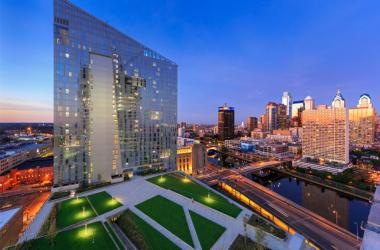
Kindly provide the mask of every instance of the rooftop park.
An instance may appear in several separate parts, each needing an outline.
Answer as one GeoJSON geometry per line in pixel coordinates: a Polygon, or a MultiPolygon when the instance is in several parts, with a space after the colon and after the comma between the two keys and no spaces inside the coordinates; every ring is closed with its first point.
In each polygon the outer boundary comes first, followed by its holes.
{"type": "Polygon", "coordinates": [[[150,178],[148,181],[159,186],[163,188],[168,189],[187,197],[212,208],[230,216],[235,218],[241,213],[241,209],[235,205],[231,203],[225,198],[206,188],[196,183],[190,179],[184,176],[177,174],[168,174],[150,178]]]}
{"type": "Polygon", "coordinates": [[[159,195],[158,195],[139,204],[135,206],[141,211],[151,218],[178,237],[188,244],[189,246],[194,247],[189,229],[183,208],[179,205],[159,195]]]}
{"type": "Polygon", "coordinates": [[[83,250],[88,249],[100,250],[107,249],[117,249],[113,241],[101,222],[97,222],[91,224],[85,225],[74,229],[61,232],[55,235],[55,232],[50,232],[47,236],[29,241],[25,242],[20,245],[15,247],[15,249],[23,249],[27,250],[32,249],[53,249],[58,250],[75,249],[79,249],[83,250]]]}
{"type": "Polygon", "coordinates": [[[189,211],[191,216],[192,221],[198,237],[200,243],[203,250],[210,249],[220,237],[224,232],[226,229],[222,226],[192,211],[189,211]]]}
{"type": "Polygon", "coordinates": [[[96,216],[95,212],[94,212],[85,196],[78,198],[73,198],[62,202],[57,205],[56,223],[58,229],[62,229],[66,227],[88,219],[96,216]]]}
{"type": "Polygon", "coordinates": [[[116,199],[109,194],[107,192],[103,191],[95,194],[90,195],[87,197],[98,214],[103,214],[119,207],[123,205],[116,199]]]}
{"type": "Polygon", "coordinates": [[[181,249],[172,242],[146,222],[131,211],[127,210],[122,214],[120,215],[116,221],[117,224],[125,234],[133,243],[138,249],[143,250],[159,250],[163,249],[170,250],[177,250],[181,249]]]}

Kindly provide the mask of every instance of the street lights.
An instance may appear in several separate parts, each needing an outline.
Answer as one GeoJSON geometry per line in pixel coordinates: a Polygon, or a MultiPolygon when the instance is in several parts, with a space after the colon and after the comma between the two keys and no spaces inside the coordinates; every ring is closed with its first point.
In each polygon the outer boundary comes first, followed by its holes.
{"type": "Polygon", "coordinates": [[[335,213],[336,220],[336,224],[338,224],[338,212],[335,210],[333,210],[334,215],[335,213]]]}
{"type": "MultiPolygon", "coordinates": [[[[83,205],[82,210],[83,208],[82,213],[83,218],[85,215],[85,207],[83,205]]],[[[86,224],[86,228],[87,230],[87,226],[86,224]]]]}
{"type": "Polygon", "coordinates": [[[356,239],[359,240],[358,233],[358,223],[356,222],[353,223],[356,224],[356,239]]]}

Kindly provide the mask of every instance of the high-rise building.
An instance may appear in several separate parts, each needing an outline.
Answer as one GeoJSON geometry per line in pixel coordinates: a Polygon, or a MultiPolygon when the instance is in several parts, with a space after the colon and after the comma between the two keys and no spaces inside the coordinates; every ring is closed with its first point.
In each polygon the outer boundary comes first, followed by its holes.
{"type": "Polygon", "coordinates": [[[315,104],[314,100],[311,96],[307,96],[304,100],[304,106],[305,110],[315,109],[313,108],[315,108],[315,104]]]}
{"type": "Polygon", "coordinates": [[[277,109],[277,128],[282,129],[287,129],[289,128],[289,124],[290,120],[289,121],[289,116],[287,113],[287,106],[283,104],[278,104],[277,109]]]}
{"type": "Polygon", "coordinates": [[[297,117],[298,117],[299,113],[297,112],[301,109],[303,110],[305,108],[305,104],[303,100],[299,101],[294,101],[292,105],[292,118],[297,117]]]}
{"type": "Polygon", "coordinates": [[[350,145],[357,146],[369,146],[374,143],[375,139],[376,119],[376,114],[371,98],[368,94],[362,94],[359,99],[357,107],[349,109],[349,115],[350,137],[350,145]]]}
{"type": "Polygon", "coordinates": [[[257,117],[248,117],[246,123],[247,128],[248,132],[250,132],[254,130],[254,129],[258,127],[258,121],[257,117]]]}
{"type": "Polygon", "coordinates": [[[270,132],[278,128],[278,106],[277,104],[273,102],[269,102],[266,106],[266,130],[270,132]]]}
{"type": "Polygon", "coordinates": [[[345,164],[349,163],[349,132],[348,111],[345,107],[340,93],[339,91],[334,99],[331,109],[324,105],[322,105],[316,109],[305,109],[302,113],[302,146],[303,158],[312,158],[324,162],[335,162],[345,164]]]}
{"type": "Polygon", "coordinates": [[[292,113],[292,98],[290,93],[286,91],[284,92],[283,93],[282,100],[282,104],[286,105],[287,109],[286,107],[286,113],[289,118],[289,120],[290,120],[292,113]]]}
{"type": "Polygon", "coordinates": [[[235,123],[234,122],[234,108],[226,105],[218,108],[218,135],[220,140],[232,139],[234,136],[235,123]]]}
{"type": "Polygon", "coordinates": [[[132,171],[144,168],[160,168],[175,169],[177,126],[177,64],[161,55],[65,0],[54,0],[54,136],[55,140],[54,151],[54,184],[78,183],[87,184],[97,182],[110,181],[113,175],[119,175],[125,171],[132,171]]]}
{"type": "Polygon", "coordinates": [[[341,90],[338,90],[335,97],[334,98],[332,102],[332,108],[346,108],[345,100],[340,91],[341,90]]]}

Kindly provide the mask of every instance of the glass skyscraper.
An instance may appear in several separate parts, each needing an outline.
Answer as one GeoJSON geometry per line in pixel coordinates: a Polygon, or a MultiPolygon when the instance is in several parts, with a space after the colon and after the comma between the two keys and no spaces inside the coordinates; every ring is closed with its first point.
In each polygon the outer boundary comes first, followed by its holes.
{"type": "Polygon", "coordinates": [[[54,170],[54,183],[57,185],[74,183],[89,184],[99,182],[110,181],[113,176],[117,176],[127,171],[139,171],[151,168],[160,168],[175,169],[176,147],[177,101],[177,67],[175,63],[124,34],[65,0],[54,0],[54,170]]]}

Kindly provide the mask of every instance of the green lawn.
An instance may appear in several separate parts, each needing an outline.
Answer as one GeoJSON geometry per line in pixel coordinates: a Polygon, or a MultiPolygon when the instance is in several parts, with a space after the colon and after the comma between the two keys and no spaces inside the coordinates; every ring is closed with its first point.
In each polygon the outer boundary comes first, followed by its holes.
{"type": "Polygon", "coordinates": [[[179,205],[163,197],[158,195],[135,206],[136,207],[157,222],[188,244],[188,245],[193,246],[192,238],[189,230],[185,215],[183,208],[179,205]]]}
{"type": "Polygon", "coordinates": [[[210,249],[224,232],[225,228],[206,218],[190,210],[189,210],[193,224],[195,229],[202,248],[203,250],[210,249]]]}
{"type": "Polygon", "coordinates": [[[116,222],[129,239],[131,240],[138,249],[144,249],[159,250],[163,249],[168,250],[181,250],[177,246],[158,231],[135,214],[129,210],[127,210],[118,218],[116,222]]]}
{"type": "Polygon", "coordinates": [[[57,234],[54,240],[54,245],[51,245],[51,241],[46,237],[34,240],[24,243],[21,249],[45,250],[48,249],[60,250],[75,249],[81,250],[88,249],[102,250],[107,249],[117,249],[106,230],[100,222],[96,222],[88,225],[86,231],[85,226],[62,232],[57,234]]]}
{"type": "Polygon", "coordinates": [[[99,215],[103,214],[116,208],[122,206],[122,204],[118,201],[117,200],[112,198],[113,197],[106,192],[104,191],[102,192],[96,193],[88,196],[88,198],[94,208],[99,215]]]}
{"type": "Polygon", "coordinates": [[[169,189],[180,194],[189,198],[192,198],[196,201],[219,211],[235,218],[240,214],[241,210],[240,208],[233,204],[223,197],[194,182],[187,178],[178,175],[168,174],[170,175],[158,176],[148,179],[148,181],[164,188],[169,189]]]}
{"type": "Polygon", "coordinates": [[[93,210],[88,202],[89,201],[85,198],[74,198],[61,202],[58,206],[58,211],[56,220],[57,226],[58,229],[62,229],[66,227],[76,223],[96,216],[95,212],[93,210]],[[84,213],[83,210],[83,206],[84,208],[84,213]]]}
{"type": "Polygon", "coordinates": [[[119,238],[114,231],[112,227],[109,223],[110,222],[106,222],[105,221],[104,226],[108,229],[109,233],[114,240],[116,242],[120,249],[124,249],[124,245],[123,244],[120,240],[119,238]]]}

